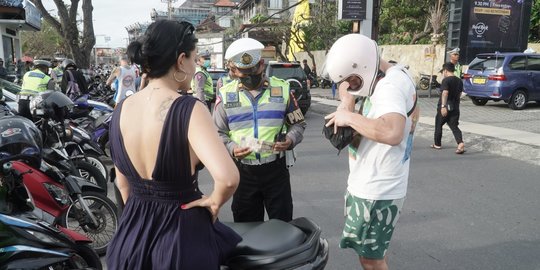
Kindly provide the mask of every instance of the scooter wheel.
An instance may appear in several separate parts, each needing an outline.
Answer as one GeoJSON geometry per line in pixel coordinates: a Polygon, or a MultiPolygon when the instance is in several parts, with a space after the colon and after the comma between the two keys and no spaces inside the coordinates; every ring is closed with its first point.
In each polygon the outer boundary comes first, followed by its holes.
{"type": "Polygon", "coordinates": [[[60,219],[59,225],[87,236],[92,241],[91,246],[99,255],[105,254],[109,243],[112,239],[118,227],[118,213],[116,205],[107,197],[100,193],[88,191],[83,193],[82,196],[84,201],[88,206],[90,210],[96,218],[98,222],[97,226],[90,224],[88,214],[82,209],[78,199],[74,201],[60,219]]]}

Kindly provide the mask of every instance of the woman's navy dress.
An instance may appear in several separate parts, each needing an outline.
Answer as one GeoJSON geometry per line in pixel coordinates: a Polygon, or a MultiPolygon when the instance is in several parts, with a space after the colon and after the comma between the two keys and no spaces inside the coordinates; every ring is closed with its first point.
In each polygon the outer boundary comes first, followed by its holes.
{"type": "Polygon", "coordinates": [[[122,102],[118,105],[113,115],[110,130],[111,155],[115,165],[129,180],[130,194],[117,231],[109,246],[107,254],[107,269],[195,269],[199,270],[210,269],[217,269],[231,251],[241,239],[235,232],[218,221],[212,224],[210,212],[205,208],[198,207],[186,210],[180,209],[181,205],[200,198],[202,194],[198,187],[197,174],[191,176],[191,166],[188,136],[189,121],[196,99],[189,96],[182,96],[173,102],[164,123],[156,163],[151,180],[141,178],[131,162],[125,150],[119,124],[122,102]]]}

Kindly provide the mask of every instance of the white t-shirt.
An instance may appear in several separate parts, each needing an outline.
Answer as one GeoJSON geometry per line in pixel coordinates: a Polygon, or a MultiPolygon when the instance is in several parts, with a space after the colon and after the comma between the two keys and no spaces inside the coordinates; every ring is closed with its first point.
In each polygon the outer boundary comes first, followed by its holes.
{"type": "Polygon", "coordinates": [[[376,142],[362,137],[357,150],[350,144],[349,149],[349,162],[350,172],[348,180],[348,191],[354,196],[366,199],[377,200],[390,200],[404,198],[406,195],[409,171],[410,153],[412,149],[414,127],[411,117],[407,117],[407,113],[413,108],[416,97],[415,85],[406,70],[398,66],[393,66],[387,70],[385,77],[378,82],[373,94],[364,106],[363,113],[367,118],[375,119],[389,113],[398,113],[406,117],[403,139],[399,145],[393,146],[376,142]]]}

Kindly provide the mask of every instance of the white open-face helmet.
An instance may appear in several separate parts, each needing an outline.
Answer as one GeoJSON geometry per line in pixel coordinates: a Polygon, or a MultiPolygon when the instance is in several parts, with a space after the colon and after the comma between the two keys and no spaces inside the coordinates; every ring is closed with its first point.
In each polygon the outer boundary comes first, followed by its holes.
{"type": "Polygon", "coordinates": [[[325,71],[333,82],[339,83],[344,81],[352,76],[357,76],[362,81],[359,89],[349,89],[350,94],[362,96],[370,96],[373,92],[379,69],[379,53],[377,43],[371,39],[361,34],[348,34],[338,39],[332,46],[327,55],[324,67],[325,71]]]}
{"type": "Polygon", "coordinates": [[[258,41],[254,39],[250,38],[240,38],[232,43],[227,49],[224,57],[238,68],[245,69],[252,68],[258,64],[262,56],[262,50],[264,49],[264,45],[258,41]]]}

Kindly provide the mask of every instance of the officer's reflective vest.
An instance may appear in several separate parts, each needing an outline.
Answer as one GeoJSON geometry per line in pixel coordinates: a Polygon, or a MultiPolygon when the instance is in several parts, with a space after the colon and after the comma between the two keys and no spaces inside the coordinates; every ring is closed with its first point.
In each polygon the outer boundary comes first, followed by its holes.
{"type": "Polygon", "coordinates": [[[61,81],[63,75],[63,71],[61,67],[56,67],[53,69],[53,73],[54,71],[57,79],[57,81],[61,81]]]}
{"type": "Polygon", "coordinates": [[[216,91],[219,91],[222,87],[235,80],[236,79],[231,78],[230,75],[226,75],[221,77],[221,87],[220,89],[216,89],[216,91]]]}
{"type": "MultiPolygon", "coordinates": [[[[275,142],[276,135],[279,134],[285,121],[287,107],[290,95],[289,90],[289,83],[281,79],[272,76],[269,80],[269,86],[256,98],[252,98],[243,91],[239,91],[239,80],[234,80],[221,88],[219,94],[223,104],[227,117],[228,125],[230,130],[228,134],[232,141],[240,145],[243,137],[252,137],[271,144],[275,142]]],[[[272,156],[273,152],[266,152],[254,154],[253,152],[244,159],[252,160],[272,156]]]]}
{"type": "Polygon", "coordinates": [[[35,95],[47,90],[47,86],[51,78],[47,75],[38,69],[36,69],[26,73],[23,77],[23,82],[21,88],[20,95],[35,95]]]}
{"type": "MultiPolygon", "coordinates": [[[[199,73],[200,72],[204,75],[206,76],[206,80],[205,84],[203,88],[205,96],[205,100],[208,101],[212,100],[214,96],[213,83],[212,79],[210,75],[206,70],[201,68],[202,67],[197,66],[196,69],[195,74],[199,73]]],[[[192,80],[191,85],[192,90],[196,92],[195,80],[192,80]]]]}

